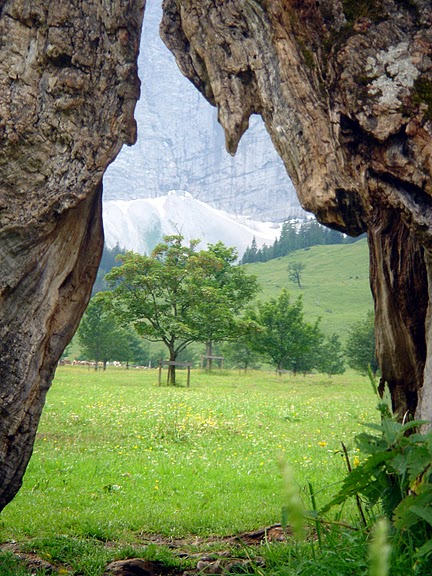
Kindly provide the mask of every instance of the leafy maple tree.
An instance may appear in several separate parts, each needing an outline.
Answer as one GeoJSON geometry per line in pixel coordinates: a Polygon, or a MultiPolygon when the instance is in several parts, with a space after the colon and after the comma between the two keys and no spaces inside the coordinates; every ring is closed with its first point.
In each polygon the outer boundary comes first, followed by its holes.
{"type": "MultiPolygon", "coordinates": [[[[188,246],[184,246],[182,235],[164,236],[164,242],[157,245],[150,256],[128,252],[118,257],[122,264],[107,275],[106,279],[112,290],[108,295],[114,312],[123,322],[133,326],[138,333],[149,340],[162,342],[168,350],[170,362],[175,362],[181,352],[194,342],[207,342],[220,341],[236,337],[244,328],[239,315],[259,289],[255,276],[247,276],[244,269],[235,265],[237,258],[236,250],[221,243],[209,245],[207,250],[196,251],[199,240],[192,240],[188,246]]],[[[168,384],[175,385],[175,365],[169,365],[168,384]]]]}

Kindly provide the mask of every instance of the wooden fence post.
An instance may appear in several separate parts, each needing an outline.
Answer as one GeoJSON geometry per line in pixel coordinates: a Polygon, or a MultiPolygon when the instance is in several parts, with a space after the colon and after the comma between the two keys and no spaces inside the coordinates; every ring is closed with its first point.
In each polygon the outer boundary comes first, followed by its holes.
{"type": "MultiPolygon", "coordinates": [[[[173,366],[184,367],[182,368],[187,368],[188,372],[187,373],[187,387],[190,387],[190,376],[191,368],[192,364],[190,363],[179,362],[169,361],[164,361],[160,358],[159,363],[158,385],[161,386],[162,374],[162,369],[164,365],[169,367],[167,368],[169,368],[173,366]]],[[[168,374],[167,378],[169,376],[169,372],[168,370],[168,374]]]]}

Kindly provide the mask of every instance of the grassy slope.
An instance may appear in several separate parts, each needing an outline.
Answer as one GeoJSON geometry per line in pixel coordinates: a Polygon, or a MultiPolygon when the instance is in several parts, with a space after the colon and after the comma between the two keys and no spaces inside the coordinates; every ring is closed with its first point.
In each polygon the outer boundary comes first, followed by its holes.
{"type": "Polygon", "coordinates": [[[343,341],[347,326],[362,318],[368,310],[373,308],[372,298],[369,286],[368,263],[368,252],[366,240],[361,240],[353,244],[347,245],[316,246],[309,249],[297,251],[288,256],[272,260],[266,263],[254,263],[246,266],[248,272],[256,275],[263,289],[258,298],[264,300],[278,296],[283,288],[287,289],[294,300],[299,294],[303,295],[305,318],[312,321],[321,316],[321,327],[326,334],[337,332],[343,341]],[[302,289],[289,280],[287,268],[291,262],[302,262],[305,266],[303,273],[302,289]]]}

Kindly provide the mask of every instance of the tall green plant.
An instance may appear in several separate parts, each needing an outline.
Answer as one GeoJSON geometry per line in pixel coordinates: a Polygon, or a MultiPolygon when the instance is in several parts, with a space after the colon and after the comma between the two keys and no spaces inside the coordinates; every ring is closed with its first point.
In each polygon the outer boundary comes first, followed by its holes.
{"type": "MultiPolygon", "coordinates": [[[[338,494],[321,510],[321,514],[328,512],[333,506],[342,504],[351,497],[360,496],[370,511],[377,505],[379,513],[383,513],[391,523],[393,546],[403,554],[407,550],[411,551],[415,561],[419,563],[431,561],[432,552],[432,431],[423,434],[418,431],[425,421],[414,421],[401,423],[395,420],[392,413],[389,394],[387,390],[384,396],[379,402],[378,407],[382,415],[382,423],[366,425],[373,433],[363,432],[356,437],[356,443],[365,459],[348,473],[338,494]]],[[[375,384],[371,375],[371,380],[375,388],[375,384]]]]}

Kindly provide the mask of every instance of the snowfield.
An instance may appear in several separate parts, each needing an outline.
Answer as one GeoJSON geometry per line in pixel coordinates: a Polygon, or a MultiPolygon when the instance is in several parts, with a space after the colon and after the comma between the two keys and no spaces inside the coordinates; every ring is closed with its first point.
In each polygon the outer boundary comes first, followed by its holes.
{"type": "Polygon", "coordinates": [[[103,213],[106,243],[112,249],[117,243],[122,247],[141,253],[150,253],[154,246],[166,235],[181,234],[187,242],[192,239],[201,239],[200,248],[205,248],[208,243],[214,244],[221,241],[228,246],[236,247],[240,257],[255,236],[258,248],[264,244],[272,244],[280,233],[281,225],[270,222],[253,221],[243,216],[238,216],[216,209],[201,201],[195,199],[187,192],[171,191],[167,195],[154,198],[127,200],[108,200],[103,203],[103,213]]]}

